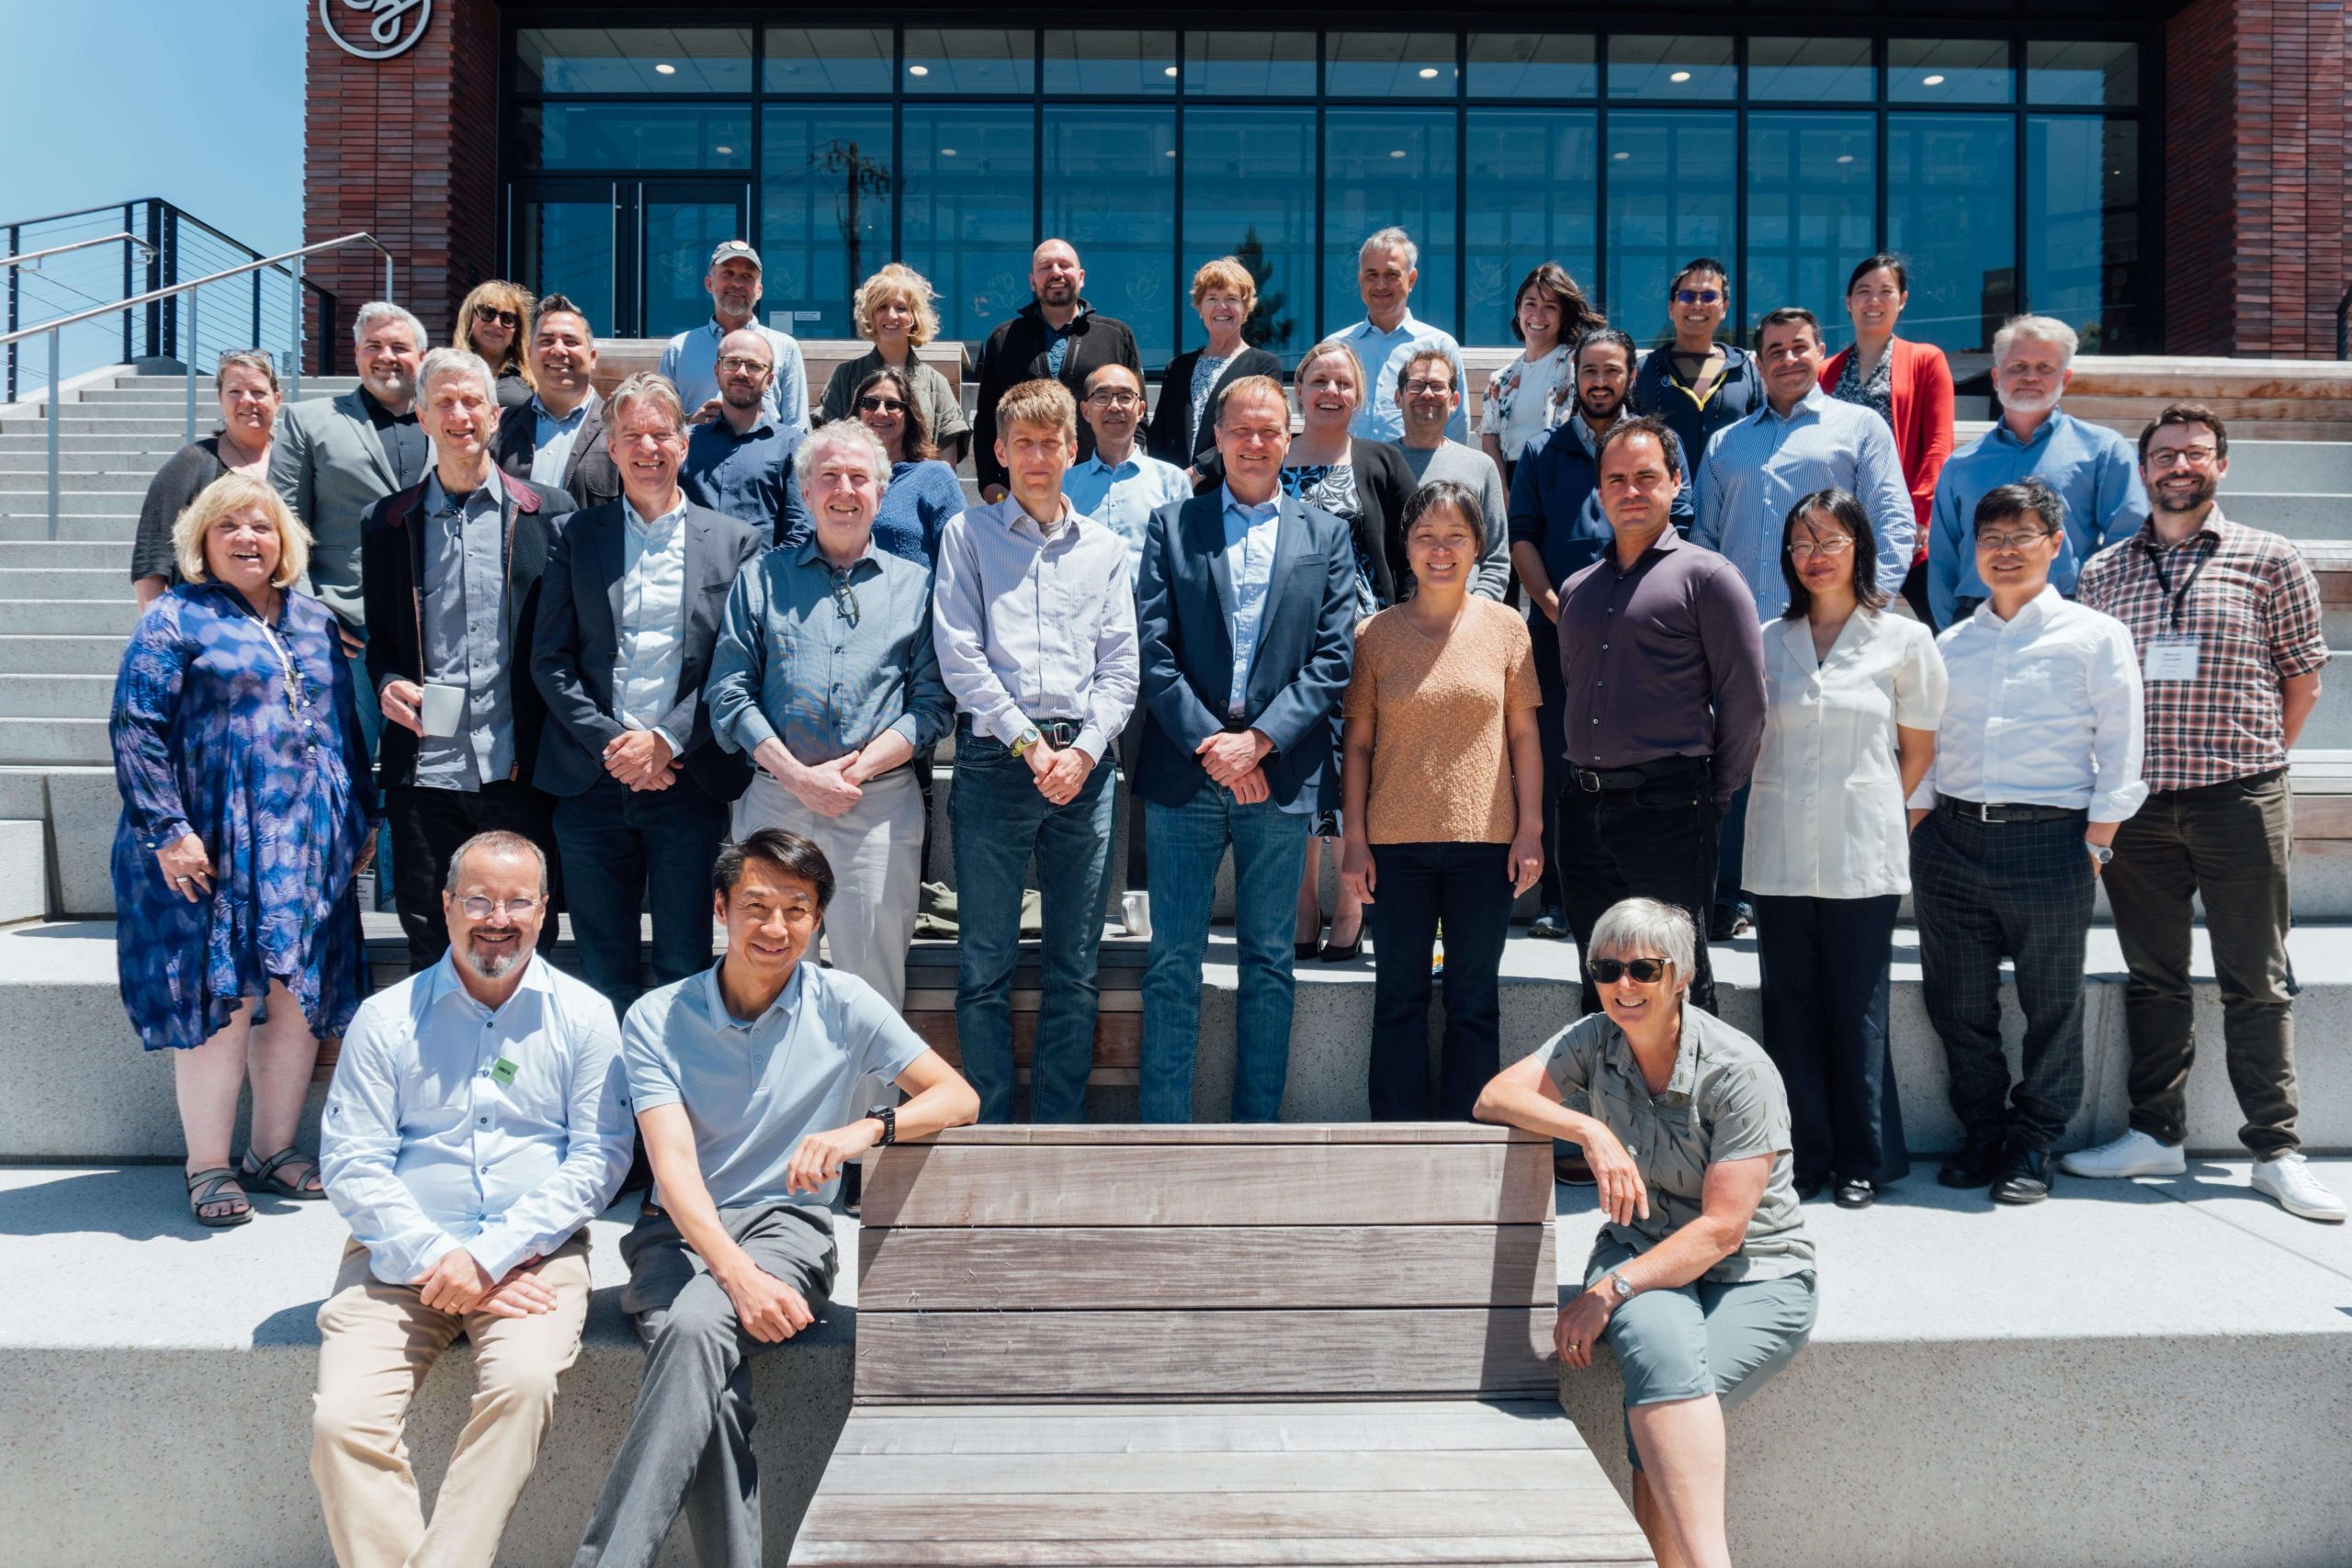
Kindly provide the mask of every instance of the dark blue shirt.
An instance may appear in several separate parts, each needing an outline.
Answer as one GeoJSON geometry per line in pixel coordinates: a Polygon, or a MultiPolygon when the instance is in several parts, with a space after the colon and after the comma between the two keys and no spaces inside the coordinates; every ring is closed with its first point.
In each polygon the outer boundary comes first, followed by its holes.
{"type": "MultiPolygon", "coordinates": [[[[1532,543],[1543,558],[1551,587],[1556,592],[1575,573],[1597,560],[1614,537],[1597,494],[1597,468],[1572,424],[1566,423],[1531,438],[1513,471],[1509,511],[1509,543],[1532,543]]],[[[1687,533],[1693,523],[1690,476],[1686,472],[1682,490],[1672,505],[1671,519],[1678,533],[1687,533]]]]}
{"type": "Polygon", "coordinates": [[[791,455],[799,438],[764,416],[747,434],[739,437],[722,417],[692,429],[678,484],[692,502],[758,527],[778,541],[782,536],[786,494],[791,473],[791,455]]]}

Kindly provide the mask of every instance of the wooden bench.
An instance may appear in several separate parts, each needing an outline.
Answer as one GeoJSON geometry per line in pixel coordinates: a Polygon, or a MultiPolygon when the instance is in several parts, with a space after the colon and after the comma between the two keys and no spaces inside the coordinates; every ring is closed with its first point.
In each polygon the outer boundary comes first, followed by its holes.
{"type": "Polygon", "coordinates": [[[1650,1563],[1645,1539],[1559,1406],[1550,1346],[1556,1304],[1550,1145],[1521,1134],[1464,1124],[974,1128],[883,1152],[869,1163],[863,1204],[854,1407],[788,1558],[793,1565],[1091,1565],[1650,1563]]]}

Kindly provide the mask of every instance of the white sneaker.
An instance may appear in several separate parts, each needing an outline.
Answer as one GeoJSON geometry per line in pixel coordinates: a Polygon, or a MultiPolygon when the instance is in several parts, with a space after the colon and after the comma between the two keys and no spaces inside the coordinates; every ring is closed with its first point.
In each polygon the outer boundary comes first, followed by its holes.
{"type": "Polygon", "coordinates": [[[2059,1167],[2069,1175],[2085,1178],[2102,1179],[2183,1175],[2186,1169],[2185,1151],[2180,1146],[2165,1145],[2135,1128],[2105,1144],[2062,1156],[2059,1167]]]}
{"type": "Polygon", "coordinates": [[[2256,1160],[2252,1168],[2252,1187],[2273,1200],[2292,1215],[2318,1222],[2341,1224],[2346,1220],[2346,1204],[2311,1172],[2307,1160],[2300,1151],[2290,1151],[2269,1160],[2256,1160]]]}

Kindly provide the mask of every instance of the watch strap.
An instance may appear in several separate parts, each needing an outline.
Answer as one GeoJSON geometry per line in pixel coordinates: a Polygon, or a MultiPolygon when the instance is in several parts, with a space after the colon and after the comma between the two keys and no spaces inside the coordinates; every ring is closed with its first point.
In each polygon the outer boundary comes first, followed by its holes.
{"type": "Polygon", "coordinates": [[[869,1108],[865,1114],[868,1118],[879,1121],[883,1126],[883,1132],[876,1147],[887,1147],[894,1144],[896,1133],[894,1106],[884,1104],[869,1108]]]}

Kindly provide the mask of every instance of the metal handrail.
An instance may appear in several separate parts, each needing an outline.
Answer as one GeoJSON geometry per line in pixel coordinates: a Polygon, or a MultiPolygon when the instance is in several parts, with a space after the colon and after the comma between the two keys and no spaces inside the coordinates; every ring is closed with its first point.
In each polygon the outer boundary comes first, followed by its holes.
{"type": "Polygon", "coordinates": [[[126,231],[45,249],[0,258],[0,268],[13,267],[37,262],[48,257],[101,245],[127,242],[139,247],[152,259],[158,254],[156,247],[141,237],[126,231]]]}
{"type": "Polygon", "coordinates": [[[66,315],[40,324],[0,334],[0,348],[45,333],[49,339],[49,396],[46,410],[48,475],[48,538],[56,539],[60,513],[60,373],[62,335],[65,328],[164,299],[184,296],[188,318],[186,355],[187,440],[193,441],[196,423],[196,320],[198,299],[195,289],[288,262],[297,263],[294,273],[298,285],[294,298],[294,359],[289,397],[299,392],[302,346],[300,262],[308,256],[363,243],[382,255],[385,272],[384,299],[391,299],[395,286],[394,258],[387,247],[369,233],[359,231],[240,265],[208,276],[66,315]]]}

